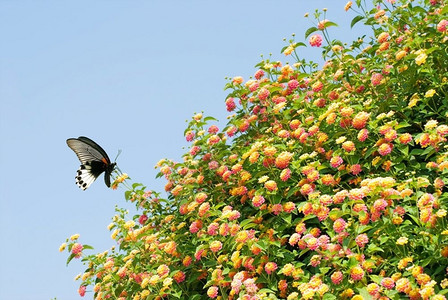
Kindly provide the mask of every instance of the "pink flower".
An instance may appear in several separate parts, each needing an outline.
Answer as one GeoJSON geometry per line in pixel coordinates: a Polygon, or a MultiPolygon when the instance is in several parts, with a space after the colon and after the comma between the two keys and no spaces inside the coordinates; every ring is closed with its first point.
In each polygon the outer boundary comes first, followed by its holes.
{"type": "Polygon", "coordinates": [[[380,84],[383,78],[383,77],[381,73],[373,73],[371,77],[371,81],[372,85],[374,85],[375,86],[380,84]]]}
{"type": "Polygon", "coordinates": [[[186,139],[189,143],[190,142],[194,139],[195,135],[196,134],[192,131],[188,131],[186,134],[186,139]]]}
{"type": "Polygon", "coordinates": [[[236,133],[237,129],[235,126],[231,126],[226,130],[226,134],[230,137],[231,137],[236,133]]]}
{"type": "Polygon", "coordinates": [[[206,142],[210,145],[213,145],[220,142],[221,140],[221,138],[217,135],[212,135],[208,140],[208,142],[206,142]]]}
{"type": "Polygon", "coordinates": [[[278,189],[277,186],[276,182],[272,180],[267,180],[269,181],[266,181],[264,185],[267,190],[272,191],[276,191],[278,189]]]}
{"type": "Polygon", "coordinates": [[[369,113],[362,111],[358,113],[357,113],[353,119],[352,122],[352,126],[357,129],[361,129],[365,127],[370,116],[370,113],[369,113]]]}
{"type": "Polygon", "coordinates": [[[365,129],[361,129],[358,133],[357,137],[359,141],[364,142],[368,137],[369,132],[368,130],[364,128],[365,129]]]}
{"type": "Polygon", "coordinates": [[[218,162],[214,161],[211,161],[209,164],[209,168],[210,170],[217,169],[219,166],[218,162]]]}
{"type": "Polygon", "coordinates": [[[195,199],[195,201],[199,203],[203,203],[208,197],[206,193],[202,192],[198,192],[200,193],[196,194],[195,199]]]}
{"type": "Polygon", "coordinates": [[[280,214],[283,210],[283,208],[281,204],[274,204],[273,206],[272,204],[271,211],[274,215],[276,215],[280,214]]]}
{"type": "Polygon", "coordinates": [[[269,97],[270,93],[268,89],[266,88],[261,88],[258,94],[258,98],[261,100],[265,100],[269,97]]]}
{"type": "Polygon", "coordinates": [[[437,24],[437,29],[438,31],[444,33],[442,32],[447,32],[448,20],[444,20],[446,19],[442,20],[437,24]]]}
{"type": "Polygon", "coordinates": [[[323,88],[324,87],[322,82],[320,81],[316,81],[316,82],[311,85],[313,86],[311,86],[313,91],[317,93],[318,92],[322,90],[323,88]]]}
{"type": "Polygon", "coordinates": [[[233,98],[229,97],[231,98],[228,98],[225,102],[227,111],[233,111],[236,107],[236,105],[233,98]]]}
{"type": "Polygon", "coordinates": [[[286,213],[290,213],[294,211],[296,207],[294,203],[289,201],[290,202],[286,202],[283,206],[283,211],[288,212],[286,213]]]}
{"type": "Polygon", "coordinates": [[[345,151],[350,152],[352,152],[356,150],[356,148],[353,142],[351,141],[344,141],[346,142],[342,143],[342,147],[345,151]]]}
{"type": "Polygon", "coordinates": [[[360,200],[365,197],[365,195],[362,189],[353,189],[349,192],[348,196],[350,200],[360,200]]]}
{"type": "Polygon", "coordinates": [[[219,241],[215,241],[211,242],[210,246],[210,250],[214,253],[215,253],[221,250],[222,248],[222,243],[219,241]]]}
{"type": "Polygon", "coordinates": [[[350,277],[351,275],[352,279],[357,281],[361,280],[364,276],[364,271],[359,265],[354,267],[353,267],[350,272],[350,277]]]}
{"type": "Polygon", "coordinates": [[[379,154],[383,156],[390,154],[392,150],[392,145],[387,143],[383,143],[385,144],[381,144],[378,149],[379,154]]]}
{"type": "Polygon", "coordinates": [[[212,286],[208,288],[207,293],[208,296],[213,299],[217,297],[218,295],[218,289],[219,291],[218,287],[214,286],[212,286]]]}
{"type": "Polygon", "coordinates": [[[83,246],[82,245],[78,243],[74,243],[71,250],[72,254],[74,254],[76,258],[82,257],[81,256],[83,248],[83,246]]]}
{"type": "Polygon", "coordinates": [[[180,283],[184,281],[186,277],[185,273],[181,271],[177,271],[173,276],[174,280],[178,283],[180,283]]]}
{"type": "Polygon", "coordinates": [[[393,289],[395,286],[395,282],[392,278],[388,277],[386,277],[381,280],[381,285],[387,289],[393,289]]]}
{"type": "Polygon", "coordinates": [[[355,239],[356,244],[361,248],[362,248],[367,244],[369,240],[367,235],[365,234],[362,234],[358,235],[355,239]]]}
{"type": "Polygon", "coordinates": [[[210,204],[207,202],[203,202],[205,203],[202,203],[198,210],[198,215],[201,217],[205,215],[209,210],[210,208],[210,204]]]}
{"type": "Polygon", "coordinates": [[[341,271],[337,271],[335,272],[331,275],[331,279],[333,283],[337,285],[341,283],[343,279],[343,275],[341,271]]]}
{"type": "Polygon", "coordinates": [[[276,159],[275,160],[275,166],[281,169],[285,169],[289,164],[293,156],[293,153],[285,151],[281,153],[280,153],[276,159]]]}
{"type": "Polygon", "coordinates": [[[331,167],[336,168],[337,168],[343,163],[343,159],[339,156],[333,156],[330,161],[330,163],[331,167]]]}
{"type": "Polygon", "coordinates": [[[312,186],[309,184],[305,184],[301,187],[300,191],[303,195],[307,195],[313,192],[314,190],[313,186],[312,186]]]}
{"type": "Polygon", "coordinates": [[[194,221],[190,226],[189,229],[191,233],[195,233],[199,231],[202,227],[202,222],[199,220],[194,221]]]}
{"type": "Polygon", "coordinates": [[[297,233],[293,233],[289,239],[289,242],[288,243],[292,246],[296,245],[298,241],[299,241],[301,236],[297,233]]]}
{"type": "Polygon", "coordinates": [[[291,170],[289,169],[283,169],[280,175],[280,179],[283,181],[287,181],[290,178],[291,174],[291,170]]]}
{"type": "Polygon", "coordinates": [[[259,207],[265,202],[265,198],[264,197],[260,195],[257,195],[252,198],[252,203],[255,207],[259,207]]]}
{"type": "Polygon", "coordinates": [[[333,225],[333,228],[336,233],[340,233],[345,230],[345,229],[347,225],[346,221],[341,218],[340,218],[336,220],[333,225]]]}
{"type": "Polygon", "coordinates": [[[352,165],[350,169],[350,172],[354,175],[356,176],[357,175],[360,173],[361,173],[362,169],[360,164],[354,164],[356,165],[352,165]]]}
{"type": "Polygon", "coordinates": [[[219,130],[219,129],[216,125],[212,125],[208,130],[208,132],[212,134],[216,134],[219,130]]]}
{"type": "Polygon", "coordinates": [[[378,43],[382,43],[386,42],[389,38],[390,37],[389,33],[385,32],[383,32],[380,34],[379,35],[377,39],[378,43]]]}
{"type": "Polygon", "coordinates": [[[199,154],[200,148],[200,147],[195,145],[195,146],[192,147],[189,152],[192,156],[195,156],[198,152],[199,154]]]}
{"type": "Polygon", "coordinates": [[[139,223],[142,225],[144,225],[148,219],[149,218],[145,215],[141,215],[139,218],[139,223]]]}
{"type": "Polygon", "coordinates": [[[268,275],[269,275],[273,272],[278,268],[277,264],[274,262],[267,262],[265,266],[265,270],[268,275]]]}
{"type": "Polygon", "coordinates": [[[218,234],[219,224],[215,222],[211,223],[207,228],[207,232],[208,234],[213,236],[218,234]]]}
{"type": "Polygon", "coordinates": [[[311,36],[309,40],[309,44],[313,47],[320,47],[322,44],[323,39],[321,35],[317,34],[315,34],[311,36]]]}
{"type": "Polygon", "coordinates": [[[255,73],[254,77],[258,80],[263,77],[265,73],[264,71],[260,69],[261,70],[259,70],[255,73]]]}
{"type": "Polygon", "coordinates": [[[290,80],[288,83],[288,89],[290,90],[294,90],[299,86],[299,82],[297,80],[293,79],[294,80],[290,80]]]}
{"type": "Polygon", "coordinates": [[[86,287],[87,286],[83,285],[79,287],[78,292],[81,297],[84,297],[86,292],[86,287]]]}

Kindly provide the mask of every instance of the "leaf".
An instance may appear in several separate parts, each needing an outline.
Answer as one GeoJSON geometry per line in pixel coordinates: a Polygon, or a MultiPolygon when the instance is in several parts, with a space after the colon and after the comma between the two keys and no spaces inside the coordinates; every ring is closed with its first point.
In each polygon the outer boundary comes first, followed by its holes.
{"type": "Polygon", "coordinates": [[[67,260],[66,265],[67,265],[67,267],[70,262],[75,256],[72,252],[72,255],[71,253],[67,260]]]}
{"type": "Polygon", "coordinates": [[[219,121],[215,118],[210,116],[206,117],[204,119],[205,122],[212,120],[213,121],[219,121]]]}
{"type": "Polygon", "coordinates": [[[363,19],[364,19],[364,17],[360,15],[356,16],[356,17],[352,19],[351,23],[351,27],[352,29],[354,25],[363,19]]]}
{"type": "MultiPolygon", "coordinates": [[[[327,293],[321,298],[324,300],[328,300],[337,299],[337,297],[336,296],[332,294],[327,293]]],[[[367,299],[369,298],[365,298],[363,299],[367,299]]]]}
{"type": "Polygon", "coordinates": [[[305,38],[309,38],[307,37],[312,34],[314,32],[318,31],[318,28],[316,27],[312,27],[308,29],[305,33],[305,38]]]}
{"type": "Polygon", "coordinates": [[[291,224],[292,219],[292,215],[290,214],[286,214],[288,215],[282,216],[282,218],[288,225],[291,224]]]}
{"type": "Polygon", "coordinates": [[[338,24],[330,21],[329,21],[324,24],[324,28],[327,28],[333,26],[338,26],[338,24]]]}

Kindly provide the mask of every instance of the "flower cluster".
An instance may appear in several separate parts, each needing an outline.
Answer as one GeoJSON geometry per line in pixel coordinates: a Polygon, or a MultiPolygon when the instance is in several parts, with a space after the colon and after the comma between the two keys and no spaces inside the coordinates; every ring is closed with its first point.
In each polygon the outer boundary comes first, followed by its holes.
{"type": "MultiPolygon", "coordinates": [[[[418,1],[378,0],[373,8],[360,7],[365,14],[354,17],[352,25],[362,21],[372,28],[374,36],[367,42],[360,39],[347,46],[329,38],[329,29],[336,24],[326,18],[326,11],[316,12],[317,26],[306,30],[309,46],[322,48],[325,62],[322,67],[298,57],[296,49],[308,45],[291,39],[281,52],[292,61],[285,62],[264,60],[258,64],[253,76],[247,80],[239,76],[230,79],[226,86],[229,91],[224,108],[232,114],[227,125],[217,127],[214,118],[196,114],[188,124],[184,136],[191,145],[180,163],[164,159],[158,163],[159,176],[166,179],[167,200],[140,184],[133,184],[125,194],[127,200],[135,203],[139,213],[131,218],[126,210],[118,208],[109,229],[119,248],[92,255],[84,254],[91,247],[80,243],[77,235],[67,240],[60,249],[69,251],[69,260],[82,257],[88,267],[78,278],[83,280],[78,291],[82,297],[91,285],[96,299],[199,298],[224,299],[366,299],[408,298],[413,299],[444,299],[448,282],[448,233],[446,218],[448,207],[447,177],[448,167],[448,114],[447,5],[442,1],[418,1]]],[[[343,9],[357,11],[350,0],[343,9]]],[[[127,175],[116,180],[116,186],[126,179],[127,175]]]]}

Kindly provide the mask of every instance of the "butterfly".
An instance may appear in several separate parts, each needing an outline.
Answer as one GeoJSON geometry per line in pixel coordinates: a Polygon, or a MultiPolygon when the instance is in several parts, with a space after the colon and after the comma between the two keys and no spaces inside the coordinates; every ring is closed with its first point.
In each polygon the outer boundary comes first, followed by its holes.
{"type": "Polygon", "coordinates": [[[108,188],[111,184],[110,180],[111,174],[115,168],[116,164],[111,162],[106,152],[96,143],[92,140],[81,135],[80,137],[67,139],[67,144],[75,153],[78,157],[81,163],[81,167],[77,170],[77,174],[75,177],[76,183],[81,189],[86,190],[96,179],[101,173],[105,172],[105,183],[108,188]]]}

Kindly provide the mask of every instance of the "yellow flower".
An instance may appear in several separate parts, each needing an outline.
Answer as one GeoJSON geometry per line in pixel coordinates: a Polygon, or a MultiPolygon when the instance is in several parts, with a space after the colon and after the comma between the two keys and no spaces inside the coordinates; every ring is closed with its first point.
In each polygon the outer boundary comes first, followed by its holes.
{"type": "Polygon", "coordinates": [[[406,237],[400,237],[396,242],[397,245],[404,245],[408,243],[408,238],[406,237]]]}
{"type": "Polygon", "coordinates": [[[428,121],[424,126],[425,130],[430,130],[435,128],[436,126],[437,128],[438,121],[434,120],[432,120],[432,119],[428,121]]]}
{"type": "Polygon", "coordinates": [[[413,95],[410,100],[408,104],[409,109],[410,108],[416,105],[419,100],[420,100],[418,95],[417,94],[413,94],[413,95]]]}
{"type": "Polygon", "coordinates": [[[407,52],[405,50],[402,50],[398,51],[395,55],[395,59],[398,60],[399,60],[406,56],[407,52]]]}
{"type": "Polygon", "coordinates": [[[421,65],[425,63],[427,58],[427,55],[424,53],[419,54],[415,59],[415,63],[416,61],[417,65],[421,65]]]}
{"type": "Polygon", "coordinates": [[[75,234],[71,236],[70,239],[71,240],[73,241],[78,239],[80,235],[79,234],[75,234]]]}
{"type": "Polygon", "coordinates": [[[437,92],[433,89],[428,90],[425,94],[425,98],[429,98],[434,96],[433,95],[437,92]]]}
{"type": "Polygon", "coordinates": [[[115,240],[115,239],[117,236],[119,232],[119,231],[120,230],[116,229],[112,232],[111,237],[111,238],[115,240]]]}
{"type": "Polygon", "coordinates": [[[337,140],[336,138],[336,143],[339,144],[340,144],[346,141],[346,137],[344,136],[339,137],[337,140]]]}
{"type": "Polygon", "coordinates": [[[283,52],[283,54],[287,56],[288,55],[289,55],[293,52],[294,48],[294,47],[293,45],[289,45],[283,52]]]}
{"type": "Polygon", "coordinates": [[[67,245],[68,244],[64,243],[60,245],[62,246],[59,247],[59,252],[60,252],[64,251],[67,245]]]}
{"type": "Polygon", "coordinates": [[[154,286],[160,279],[159,275],[154,275],[149,279],[149,283],[154,286]]]}
{"type": "Polygon", "coordinates": [[[126,229],[133,228],[135,226],[135,222],[132,220],[130,220],[126,222],[124,226],[126,229]]]}
{"type": "Polygon", "coordinates": [[[166,287],[171,285],[173,281],[173,279],[171,278],[166,278],[165,280],[164,278],[163,285],[164,286],[166,287]]]}
{"type": "Polygon", "coordinates": [[[447,211],[444,209],[440,209],[436,212],[436,216],[440,218],[445,217],[447,215],[447,211]]]}
{"type": "Polygon", "coordinates": [[[149,296],[150,294],[149,290],[144,290],[140,293],[142,298],[145,298],[149,296]]]}
{"type": "Polygon", "coordinates": [[[351,8],[352,4],[352,1],[348,1],[344,7],[344,10],[347,11],[351,8]]]}
{"type": "Polygon", "coordinates": [[[269,178],[268,176],[264,176],[260,177],[258,181],[259,183],[263,183],[267,181],[269,178]]]}

